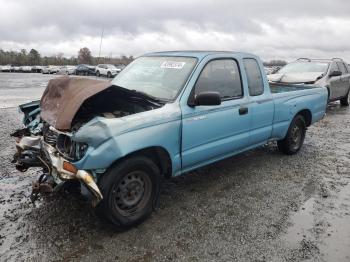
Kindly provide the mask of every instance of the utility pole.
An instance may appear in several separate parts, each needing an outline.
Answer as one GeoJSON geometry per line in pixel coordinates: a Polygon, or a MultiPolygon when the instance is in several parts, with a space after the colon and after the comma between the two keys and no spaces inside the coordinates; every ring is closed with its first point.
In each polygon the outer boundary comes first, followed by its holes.
{"type": "Polygon", "coordinates": [[[104,31],[104,27],[102,30],[100,42],[99,53],[98,60],[98,64],[99,64],[101,52],[102,42],[104,31]]]}

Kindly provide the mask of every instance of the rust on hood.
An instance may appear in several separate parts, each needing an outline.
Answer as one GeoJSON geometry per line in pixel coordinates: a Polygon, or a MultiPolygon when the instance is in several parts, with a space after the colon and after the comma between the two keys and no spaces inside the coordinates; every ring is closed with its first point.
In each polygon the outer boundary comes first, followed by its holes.
{"type": "Polygon", "coordinates": [[[65,76],[50,80],[46,89],[43,94],[40,102],[41,112],[41,118],[57,129],[62,130],[67,130],[71,128],[72,121],[75,115],[85,100],[111,86],[111,82],[107,81],[95,80],[83,78],[74,78],[65,76]]]}

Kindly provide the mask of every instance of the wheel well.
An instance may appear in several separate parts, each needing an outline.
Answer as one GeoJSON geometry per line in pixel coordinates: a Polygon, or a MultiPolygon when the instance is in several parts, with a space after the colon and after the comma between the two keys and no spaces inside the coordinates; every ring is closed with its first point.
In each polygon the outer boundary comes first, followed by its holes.
{"type": "Polygon", "coordinates": [[[311,110],[305,109],[301,111],[296,114],[299,115],[303,116],[303,117],[305,121],[305,123],[307,127],[311,125],[312,119],[312,115],[310,111],[311,110]]]}
{"type": "Polygon", "coordinates": [[[172,164],[170,156],[167,150],[162,147],[156,146],[153,147],[145,148],[128,154],[122,158],[117,160],[114,164],[118,163],[126,159],[134,156],[139,155],[145,156],[153,160],[155,163],[160,169],[162,176],[163,174],[165,178],[170,178],[172,174],[172,164]]]}

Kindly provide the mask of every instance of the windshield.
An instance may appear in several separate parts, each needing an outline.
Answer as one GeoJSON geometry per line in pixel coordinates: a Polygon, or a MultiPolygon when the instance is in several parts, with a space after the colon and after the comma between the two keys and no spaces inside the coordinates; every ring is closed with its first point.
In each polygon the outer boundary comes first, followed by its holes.
{"type": "Polygon", "coordinates": [[[177,95],[183,87],[194,67],[198,59],[189,57],[140,57],[134,61],[112,80],[112,84],[131,90],[135,90],[146,94],[152,97],[164,100],[171,100],[175,99],[177,95]]]}
{"type": "Polygon", "coordinates": [[[327,71],[329,63],[315,62],[295,62],[293,63],[288,64],[282,68],[278,71],[279,74],[298,73],[309,73],[311,72],[324,73],[327,71]]]}

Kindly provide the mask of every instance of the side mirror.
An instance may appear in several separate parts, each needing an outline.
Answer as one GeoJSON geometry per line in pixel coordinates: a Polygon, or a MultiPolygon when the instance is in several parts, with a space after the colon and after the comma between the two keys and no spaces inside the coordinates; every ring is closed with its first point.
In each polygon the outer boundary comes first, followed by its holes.
{"type": "Polygon", "coordinates": [[[194,102],[194,106],[209,106],[220,105],[221,103],[221,98],[219,93],[217,92],[202,92],[195,96],[194,102]]]}
{"type": "Polygon", "coordinates": [[[342,72],[340,71],[336,71],[338,70],[330,72],[329,77],[341,76],[342,74],[342,72]]]}

